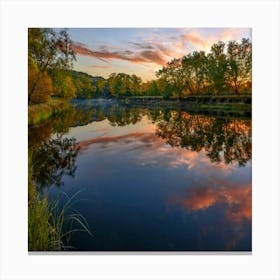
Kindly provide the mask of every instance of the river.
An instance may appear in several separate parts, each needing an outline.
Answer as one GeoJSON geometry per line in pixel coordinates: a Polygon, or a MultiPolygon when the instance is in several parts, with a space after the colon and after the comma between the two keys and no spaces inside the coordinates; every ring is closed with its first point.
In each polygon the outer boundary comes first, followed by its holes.
{"type": "Polygon", "coordinates": [[[59,200],[62,205],[67,202],[64,192],[70,197],[75,194],[73,207],[85,218],[93,235],[91,236],[85,232],[75,232],[71,238],[71,250],[78,251],[252,251],[252,180],[251,145],[251,118],[221,117],[192,113],[179,109],[138,107],[132,105],[122,105],[112,100],[93,100],[79,101],[75,100],[68,111],[38,127],[29,129],[29,149],[36,157],[34,176],[40,195],[47,195],[50,201],[59,200]]]}

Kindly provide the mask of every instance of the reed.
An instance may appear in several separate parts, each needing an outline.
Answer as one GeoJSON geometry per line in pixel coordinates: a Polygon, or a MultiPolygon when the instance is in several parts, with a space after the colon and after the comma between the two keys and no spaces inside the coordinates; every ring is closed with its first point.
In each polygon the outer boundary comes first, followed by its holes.
{"type": "Polygon", "coordinates": [[[59,200],[52,202],[48,201],[47,197],[41,199],[38,194],[29,207],[28,216],[28,247],[29,251],[55,251],[68,250],[73,248],[71,245],[71,237],[74,232],[85,232],[91,236],[92,236],[89,226],[85,218],[71,207],[78,201],[73,201],[78,192],[71,197],[67,197],[67,201],[61,209],[59,206],[59,200]]]}

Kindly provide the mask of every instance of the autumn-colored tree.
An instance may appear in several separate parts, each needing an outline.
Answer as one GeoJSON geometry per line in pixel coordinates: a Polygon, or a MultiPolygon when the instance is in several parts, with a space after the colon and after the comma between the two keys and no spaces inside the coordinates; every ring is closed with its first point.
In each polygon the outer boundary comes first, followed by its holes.
{"type": "Polygon", "coordinates": [[[107,81],[108,83],[109,93],[113,96],[119,97],[122,96],[137,95],[141,93],[141,82],[142,84],[141,78],[134,75],[131,76],[127,74],[123,73],[112,73],[109,77],[107,81]]]}
{"type": "Polygon", "coordinates": [[[56,69],[48,71],[52,80],[54,91],[54,96],[65,98],[72,98],[76,97],[76,88],[71,77],[69,72],[64,70],[56,69]]]}
{"type": "MultiPolygon", "coordinates": [[[[53,88],[58,89],[56,86],[52,87],[52,82],[49,75],[52,71],[61,70],[67,70],[71,68],[73,59],[75,59],[75,55],[71,47],[71,41],[67,32],[64,30],[56,33],[53,29],[45,28],[28,28],[28,71],[29,75],[28,80],[28,89],[29,103],[37,103],[46,102],[53,93],[53,88]]],[[[64,83],[69,85],[70,81],[69,78],[67,78],[64,83]]],[[[70,96],[72,96],[73,90],[70,96]]],[[[71,90],[71,83],[70,88],[71,90]]]]}
{"type": "Polygon", "coordinates": [[[39,71],[35,62],[32,58],[29,57],[28,62],[28,99],[30,104],[36,104],[48,101],[50,97],[53,92],[52,82],[50,78],[47,73],[48,72],[41,72],[39,71]],[[37,81],[35,87],[33,87],[33,84],[35,80],[37,81]]]}

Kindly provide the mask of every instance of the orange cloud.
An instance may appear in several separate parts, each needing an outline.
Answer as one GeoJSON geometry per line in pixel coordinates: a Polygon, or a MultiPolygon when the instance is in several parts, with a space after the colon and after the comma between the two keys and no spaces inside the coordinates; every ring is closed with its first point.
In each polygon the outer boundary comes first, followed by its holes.
{"type": "Polygon", "coordinates": [[[220,35],[219,40],[225,41],[232,40],[240,40],[242,36],[242,31],[245,29],[237,28],[226,28],[225,31],[224,29],[220,35]]]}
{"type": "Polygon", "coordinates": [[[215,40],[212,40],[214,39],[210,37],[206,38],[202,38],[201,34],[198,33],[198,32],[192,31],[194,32],[189,32],[185,34],[183,34],[182,38],[184,42],[189,42],[193,44],[194,46],[200,50],[208,51],[215,40]]]}
{"type": "Polygon", "coordinates": [[[138,139],[142,142],[147,143],[153,143],[155,138],[158,138],[153,134],[155,133],[134,132],[128,134],[116,136],[109,136],[92,138],[82,141],[77,144],[78,148],[82,150],[88,148],[90,145],[98,143],[103,143],[117,142],[123,140],[127,141],[125,142],[127,143],[136,139],[138,139]]]}
{"type": "Polygon", "coordinates": [[[207,209],[212,206],[220,204],[224,204],[226,207],[226,217],[230,220],[235,222],[239,222],[245,219],[251,219],[252,215],[252,189],[251,184],[249,184],[238,186],[234,186],[234,184],[220,180],[215,179],[212,186],[202,187],[196,187],[188,191],[187,197],[176,197],[171,200],[172,203],[175,203],[180,205],[184,208],[189,211],[198,211],[207,209]]]}
{"type": "Polygon", "coordinates": [[[117,50],[113,52],[103,49],[99,51],[94,51],[82,44],[77,44],[73,43],[71,47],[73,51],[80,55],[92,57],[103,60],[113,60],[115,59],[129,61],[135,63],[155,63],[162,66],[166,63],[165,59],[161,56],[159,52],[151,50],[146,50],[139,52],[134,53],[129,50],[121,50],[119,51],[117,50]]]}

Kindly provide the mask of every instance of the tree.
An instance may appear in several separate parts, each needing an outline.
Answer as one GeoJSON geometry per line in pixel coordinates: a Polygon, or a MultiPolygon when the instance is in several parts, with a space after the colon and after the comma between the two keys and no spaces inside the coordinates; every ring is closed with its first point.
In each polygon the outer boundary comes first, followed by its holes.
{"type": "Polygon", "coordinates": [[[133,75],[129,77],[129,85],[128,87],[130,94],[137,95],[141,94],[141,86],[142,82],[141,78],[133,74],[133,75]]]}
{"type": "Polygon", "coordinates": [[[205,54],[205,52],[201,51],[199,52],[195,51],[193,53],[183,57],[182,62],[183,76],[183,80],[185,83],[188,90],[191,94],[199,94],[201,91],[203,87],[205,87],[207,68],[207,58],[205,54]]]}
{"type": "Polygon", "coordinates": [[[28,100],[30,104],[32,104],[30,103],[36,104],[48,101],[50,97],[53,92],[52,82],[50,78],[46,72],[39,72],[39,71],[36,64],[34,60],[30,57],[28,60],[28,100]],[[34,80],[37,80],[36,85],[36,87],[32,88],[32,87],[34,80]]]}
{"type": "Polygon", "coordinates": [[[183,71],[181,61],[181,59],[174,59],[169,62],[168,62],[166,66],[156,72],[156,76],[159,78],[163,79],[167,83],[169,88],[174,96],[182,96],[184,88],[185,88],[185,82],[183,76],[183,71]]]}
{"type": "Polygon", "coordinates": [[[220,41],[217,43],[212,45],[210,54],[209,54],[207,58],[208,60],[208,68],[207,75],[209,86],[209,91],[216,93],[221,93],[225,92],[227,88],[225,78],[226,80],[227,64],[227,58],[225,53],[224,52],[225,47],[225,43],[220,41]]]}
{"type": "Polygon", "coordinates": [[[223,93],[228,92],[231,87],[235,93],[244,92],[251,92],[252,74],[252,43],[247,39],[243,38],[240,44],[235,41],[230,41],[227,46],[227,51],[225,54],[225,43],[220,41],[212,45],[211,52],[207,55],[202,51],[195,51],[186,55],[181,59],[174,59],[169,62],[161,69],[156,72],[157,77],[163,81],[169,90],[168,97],[169,95],[178,96],[182,96],[187,93],[190,94],[196,94],[208,92],[219,93],[223,93]]]}
{"type": "MultiPolygon", "coordinates": [[[[34,96],[35,92],[39,92],[39,86],[41,91],[42,90],[43,80],[48,85],[49,78],[47,78],[48,72],[59,70],[69,70],[72,66],[72,62],[75,58],[75,54],[71,48],[71,41],[68,34],[65,30],[59,31],[61,32],[56,32],[52,29],[46,28],[28,28],[28,66],[31,67],[30,72],[31,76],[29,77],[28,90],[30,96],[34,96]]],[[[50,91],[44,90],[40,93],[41,97],[43,93],[48,95],[39,102],[42,102],[50,96],[50,91]]],[[[29,101],[31,102],[31,98],[29,101]]]]}
{"type": "Polygon", "coordinates": [[[50,72],[50,76],[52,80],[54,91],[54,96],[65,98],[72,98],[76,97],[76,88],[71,77],[69,72],[64,70],[58,69],[54,69],[49,71],[50,72]]]}
{"type": "Polygon", "coordinates": [[[251,87],[252,63],[252,43],[247,39],[243,38],[241,43],[239,44],[235,41],[231,41],[228,43],[227,52],[228,66],[226,78],[227,82],[233,89],[236,94],[238,94],[242,88],[246,87],[251,87]]]}
{"type": "Polygon", "coordinates": [[[109,77],[107,81],[108,83],[109,93],[113,96],[117,97],[133,95],[137,95],[141,93],[141,85],[142,81],[141,78],[135,75],[130,76],[130,75],[123,73],[112,73],[109,77]]]}
{"type": "Polygon", "coordinates": [[[96,84],[96,91],[98,96],[102,96],[105,92],[106,84],[106,80],[104,79],[100,79],[98,80],[97,80],[95,84],[96,84]]]}

